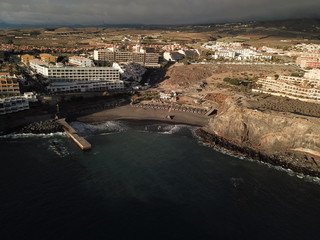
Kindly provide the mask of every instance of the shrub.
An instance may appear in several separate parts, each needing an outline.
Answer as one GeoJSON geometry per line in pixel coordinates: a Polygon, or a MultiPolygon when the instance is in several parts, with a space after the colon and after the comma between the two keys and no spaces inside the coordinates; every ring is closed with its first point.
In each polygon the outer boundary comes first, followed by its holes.
{"type": "Polygon", "coordinates": [[[224,78],[224,81],[230,83],[230,84],[239,86],[241,83],[242,82],[238,79],[226,78],[224,78]]]}

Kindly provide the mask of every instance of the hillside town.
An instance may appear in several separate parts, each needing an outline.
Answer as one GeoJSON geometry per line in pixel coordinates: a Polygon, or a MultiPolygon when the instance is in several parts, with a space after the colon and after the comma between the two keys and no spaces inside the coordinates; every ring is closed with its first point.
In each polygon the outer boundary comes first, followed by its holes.
{"type": "MultiPolygon", "coordinates": [[[[201,40],[179,41],[172,39],[166,40],[159,34],[142,35],[126,34],[109,44],[106,33],[97,38],[96,32],[94,37],[87,46],[78,46],[73,48],[35,45],[9,44],[1,43],[0,59],[2,66],[0,93],[1,98],[0,115],[9,114],[30,108],[29,102],[43,101],[43,96],[86,94],[90,93],[144,91],[151,88],[159,92],[159,101],[169,102],[173,99],[185,99],[189,97],[199,99],[205,98],[212,93],[213,86],[201,83],[196,92],[186,86],[177,88],[167,84],[160,84],[165,76],[160,73],[176,66],[191,65],[195,67],[203,65],[228,65],[233,64],[239,66],[246,65],[254,69],[257,65],[278,66],[284,69],[294,66],[299,74],[293,73],[286,75],[286,71],[265,73],[261,72],[256,76],[249,78],[252,93],[262,93],[298,99],[304,101],[312,101],[317,103],[320,99],[319,92],[320,44],[302,42],[294,43],[290,40],[277,40],[281,45],[286,44],[282,48],[267,45],[257,46],[247,43],[243,40],[235,38],[201,40]]],[[[45,39],[49,38],[62,39],[84,34],[84,31],[76,31],[47,31],[43,33],[45,39]]],[[[32,39],[31,35],[16,35],[13,42],[32,39]]],[[[238,83],[249,81],[239,78],[238,83]]],[[[226,75],[220,80],[230,77],[226,75]]],[[[212,75],[208,72],[203,74],[212,75]]]]}

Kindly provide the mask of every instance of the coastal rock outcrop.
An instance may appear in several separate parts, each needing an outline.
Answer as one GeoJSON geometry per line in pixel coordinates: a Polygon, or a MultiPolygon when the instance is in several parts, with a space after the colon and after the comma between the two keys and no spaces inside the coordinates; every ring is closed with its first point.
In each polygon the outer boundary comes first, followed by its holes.
{"type": "MultiPolygon", "coordinates": [[[[284,160],[296,166],[309,169],[320,172],[320,118],[307,117],[300,115],[270,111],[261,111],[251,108],[249,104],[244,100],[240,98],[236,99],[228,98],[221,108],[218,115],[210,120],[208,126],[204,128],[206,132],[215,136],[212,142],[219,145],[214,139],[218,137],[227,141],[238,148],[247,148],[255,152],[255,154],[272,155],[284,160]]],[[[230,145],[225,147],[230,149],[230,145]]],[[[255,155],[250,153],[249,155],[255,155]]]]}

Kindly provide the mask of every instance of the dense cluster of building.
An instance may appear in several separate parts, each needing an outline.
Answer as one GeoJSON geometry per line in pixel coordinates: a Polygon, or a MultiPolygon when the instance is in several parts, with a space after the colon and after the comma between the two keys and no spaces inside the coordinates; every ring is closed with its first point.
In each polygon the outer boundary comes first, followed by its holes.
{"type": "Polygon", "coordinates": [[[7,72],[4,72],[0,73],[0,115],[16,112],[24,110],[29,109],[29,103],[28,98],[24,97],[26,96],[21,96],[20,90],[19,83],[16,77],[17,76],[12,76],[8,73],[7,72]]]}
{"type": "Polygon", "coordinates": [[[260,78],[257,82],[257,87],[252,91],[256,91],[268,93],[276,95],[298,98],[302,100],[308,99],[315,100],[320,100],[320,70],[319,69],[315,70],[312,70],[306,73],[304,77],[284,76],[279,76],[278,79],[270,77],[264,78],[260,78]]]}
{"type": "Polygon", "coordinates": [[[126,80],[131,79],[138,82],[141,81],[142,77],[146,70],[144,67],[152,68],[156,68],[160,67],[159,60],[159,54],[155,52],[155,49],[138,45],[134,45],[131,52],[118,46],[109,46],[108,48],[95,50],[93,54],[93,60],[82,56],[71,56],[67,63],[57,62],[57,57],[47,54],[40,54],[38,59],[31,55],[21,55],[21,62],[30,67],[36,73],[48,80],[49,84],[47,88],[51,93],[74,92],[103,91],[116,90],[122,90],[125,88],[124,83],[121,79],[126,80]],[[110,63],[114,63],[112,67],[107,67],[110,63]]]}
{"type": "Polygon", "coordinates": [[[99,65],[100,64],[104,65],[104,64],[116,62],[117,63],[129,62],[133,62],[141,64],[143,66],[150,68],[156,68],[160,67],[159,60],[159,54],[154,52],[154,51],[144,48],[142,48],[138,45],[133,48],[134,51],[118,51],[120,50],[114,48],[99,49],[94,51],[94,55],[93,56],[95,61],[97,61],[99,65]]]}
{"type": "Polygon", "coordinates": [[[118,70],[112,67],[98,67],[94,66],[93,61],[83,57],[73,56],[69,58],[69,63],[65,64],[60,63],[48,62],[38,59],[34,59],[30,60],[29,65],[36,73],[40,74],[50,82],[50,84],[47,88],[51,93],[72,92],[102,91],[111,90],[120,90],[124,89],[123,81],[120,80],[120,74],[118,70]]]}
{"type": "Polygon", "coordinates": [[[308,53],[320,53],[320,44],[311,44],[301,43],[296,45],[292,48],[294,49],[301,52],[308,53]]]}
{"type": "Polygon", "coordinates": [[[216,42],[214,43],[208,43],[204,45],[203,44],[203,48],[213,51],[214,51],[214,55],[211,57],[214,59],[224,59],[231,60],[246,61],[251,60],[249,61],[256,60],[271,60],[272,56],[271,55],[267,55],[262,52],[258,50],[254,47],[250,47],[244,48],[241,43],[237,42],[216,42]]]}
{"type": "Polygon", "coordinates": [[[301,56],[297,57],[296,62],[296,64],[303,68],[320,68],[320,54],[315,54],[309,53],[311,54],[304,54],[301,56]]]}
{"type": "MultiPolygon", "coordinates": [[[[11,44],[2,44],[1,47],[2,50],[7,51],[27,52],[37,51],[44,52],[63,53],[73,53],[81,51],[91,51],[95,49],[97,48],[94,46],[79,47],[79,45],[77,48],[57,47],[47,47],[43,46],[39,47],[38,46],[22,45],[19,46],[11,44]]],[[[100,46],[103,47],[105,46],[100,46]]]]}
{"type": "Polygon", "coordinates": [[[10,74],[8,73],[0,73],[0,97],[5,97],[18,96],[20,95],[20,91],[19,84],[15,76],[10,76],[10,74]]]}

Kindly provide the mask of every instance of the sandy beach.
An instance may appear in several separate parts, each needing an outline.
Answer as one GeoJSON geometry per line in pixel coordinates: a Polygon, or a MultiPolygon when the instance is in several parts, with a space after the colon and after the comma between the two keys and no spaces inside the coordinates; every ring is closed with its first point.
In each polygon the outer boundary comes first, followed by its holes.
{"type": "Polygon", "coordinates": [[[106,121],[124,120],[141,120],[160,121],[177,124],[177,123],[182,124],[192,125],[202,127],[206,125],[211,117],[194,113],[186,112],[175,111],[171,111],[160,109],[140,108],[136,108],[129,105],[125,106],[118,107],[111,109],[104,110],[95,113],[83,116],[77,118],[78,121],[89,123],[106,121]],[[173,118],[171,119],[166,116],[171,115],[173,118]]]}

